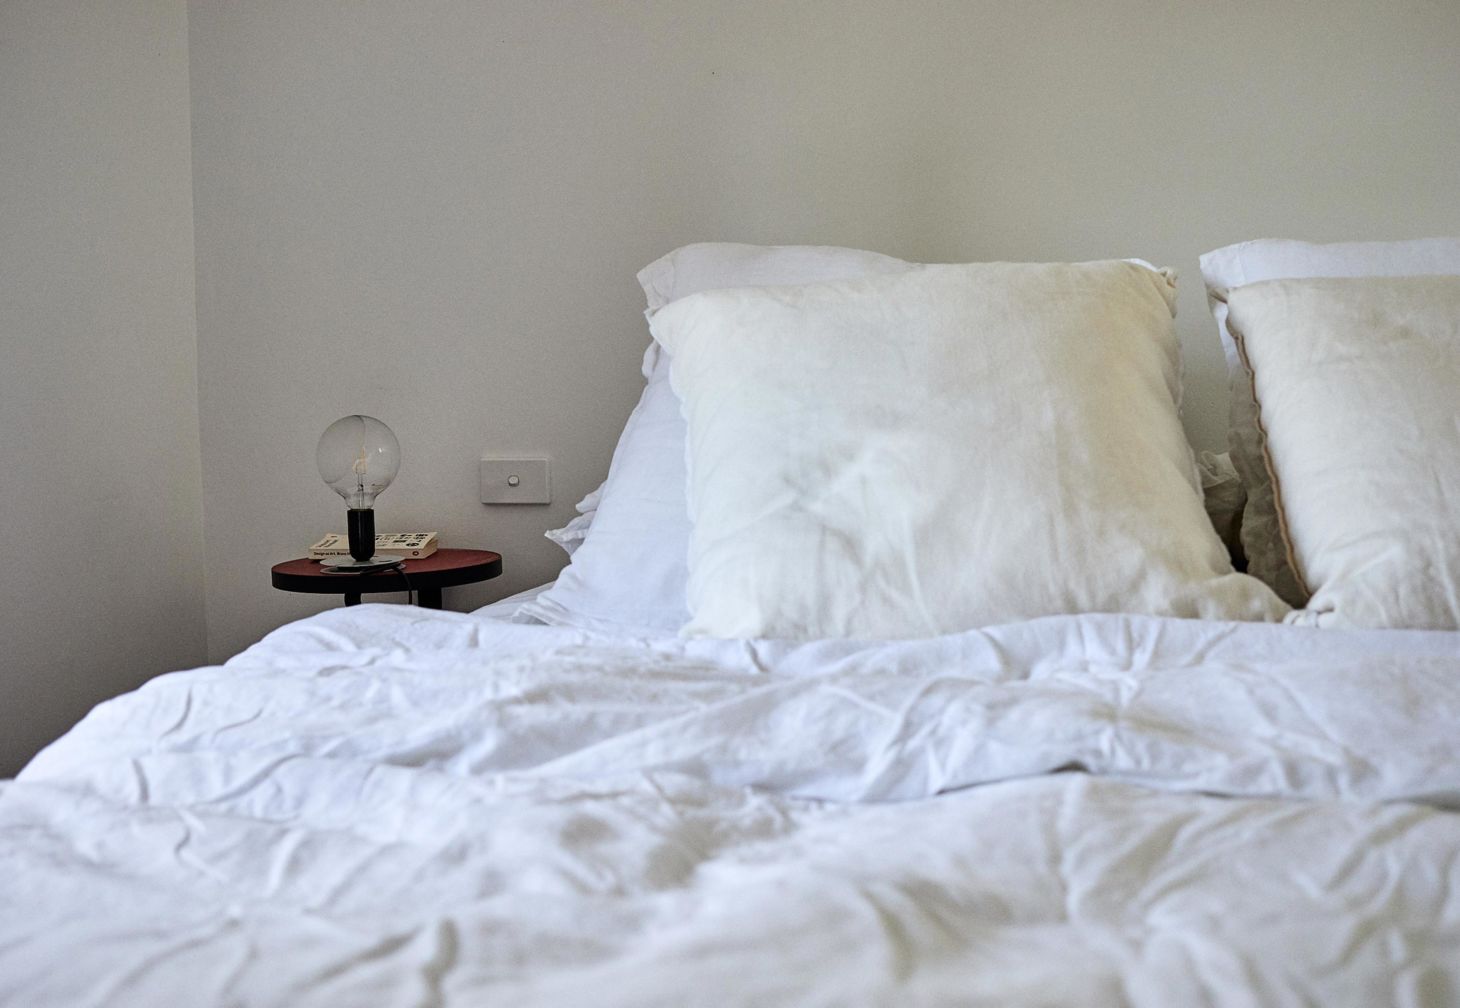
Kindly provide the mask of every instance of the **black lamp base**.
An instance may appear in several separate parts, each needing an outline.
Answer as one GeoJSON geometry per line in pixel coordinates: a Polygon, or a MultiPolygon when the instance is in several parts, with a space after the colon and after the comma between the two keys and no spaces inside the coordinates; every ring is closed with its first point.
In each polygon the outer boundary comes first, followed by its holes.
{"type": "Polygon", "coordinates": [[[349,553],[355,562],[368,562],[375,556],[375,529],[373,509],[365,509],[349,508],[347,512],[347,528],[349,553]]]}
{"type": "Polygon", "coordinates": [[[402,562],[399,557],[375,553],[374,509],[361,509],[349,508],[347,512],[347,527],[350,558],[336,560],[323,565],[326,573],[363,573],[397,566],[402,562]]]}

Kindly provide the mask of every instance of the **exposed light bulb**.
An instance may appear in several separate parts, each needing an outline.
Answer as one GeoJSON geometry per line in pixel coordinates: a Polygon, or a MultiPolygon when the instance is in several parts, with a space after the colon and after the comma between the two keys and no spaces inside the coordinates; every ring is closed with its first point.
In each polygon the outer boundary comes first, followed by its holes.
{"type": "Polygon", "coordinates": [[[397,438],[388,426],[376,418],[360,415],[351,415],[337,420],[326,429],[320,439],[316,454],[319,473],[325,482],[341,496],[352,509],[372,508],[376,496],[390,486],[399,470],[400,450],[397,438]]]}
{"type": "Polygon", "coordinates": [[[356,566],[391,562],[389,558],[373,556],[375,540],[373,506],[376,496],[390,486],[399,469],[400,450],[397,438],[387,425],[375,418],[361,415],[352,415],[337,420],[326,429],[318,443],[316,457],[318,469],[323,480],[344,499],[348,506],[347,525],[350,552],[356,566]]]}

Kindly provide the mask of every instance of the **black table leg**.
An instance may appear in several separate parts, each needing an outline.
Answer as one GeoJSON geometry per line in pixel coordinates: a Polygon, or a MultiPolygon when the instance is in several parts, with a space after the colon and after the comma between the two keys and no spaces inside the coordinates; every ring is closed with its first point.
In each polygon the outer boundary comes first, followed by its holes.
{"type": "Polygon", "coordinates": [[[344,595],[345,606],[354,606],[360,604],[361,600],[361,593],[346,591],[344,595]]]}
{"type": "Polygon", "coordinates": [[[438,588],[422,588],[417,590],[418,607],[438,610],[442,609],[442,590],[438,588]]]}

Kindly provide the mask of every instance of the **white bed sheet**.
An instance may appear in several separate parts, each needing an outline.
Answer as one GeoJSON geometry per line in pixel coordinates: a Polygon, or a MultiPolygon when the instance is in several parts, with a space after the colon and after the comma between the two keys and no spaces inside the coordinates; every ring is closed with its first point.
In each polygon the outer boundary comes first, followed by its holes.
{"type": "Polygon", "coordinates": [[[527,589],[474,610],[474,615],[494,619],[519,622],[524,622],[540,625],[542,621],[526,616],[519,617],[521,608],[527,603],[534,601],[539,596],[553,587],[554,581],[546,584],[527,589]]]}
{"type": "Polygon", "coordinates": [[[7,1005],[432,1005],[717,1004],[1442,1005],[1460,1000],[1460,634],[1334,631],[1116,616],[1057,617],[931,640],[876,644],[623,640],[466,614],[367,604],[328,612],[278,630],[225,666],[164,676],[97,709],[0,792],[0,1003],[7,1005]]]}

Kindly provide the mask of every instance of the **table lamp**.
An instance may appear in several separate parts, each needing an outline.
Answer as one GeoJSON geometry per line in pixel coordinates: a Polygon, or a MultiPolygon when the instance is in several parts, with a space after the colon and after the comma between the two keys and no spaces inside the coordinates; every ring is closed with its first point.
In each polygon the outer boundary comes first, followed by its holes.
{"type": "Polygon", "coordinates": [[[374,499],[391,484],[399,469],[400,450],[397,438],[386,424],[371,416],[351,415],[337,420],[325,430],[318,443],[316,458],[320,476],[346,501],[350,560],[331,563],[331,568],[357,572],[393,566],[399,563],[399,557],[375,554],[374,499]]]}

